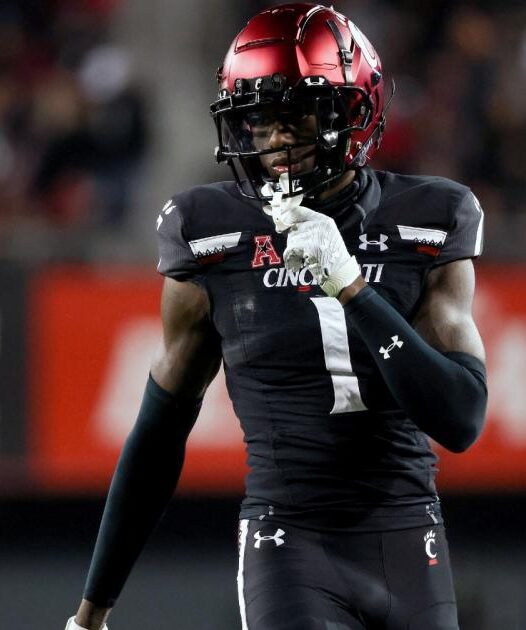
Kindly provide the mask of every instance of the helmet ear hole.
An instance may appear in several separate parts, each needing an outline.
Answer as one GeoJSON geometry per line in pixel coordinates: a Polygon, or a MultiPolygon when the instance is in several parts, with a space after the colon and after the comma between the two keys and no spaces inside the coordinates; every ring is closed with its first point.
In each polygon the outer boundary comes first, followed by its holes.
{"type": "Polygon", "coordinates": [[[371,84],[374,88],[375,87],[379,84],[382,78],[382,74],[375,70],[371,73],[371,84]]]}
{"type": "Polygon", "coordinates": [[[371,120],[374,109],[374,106],[369,95],[364,90],[354,87],[349,89],[349,93],[345,99],[347,119],[349,127],[356,130],[363,130],[367,127],[371,120]]]}

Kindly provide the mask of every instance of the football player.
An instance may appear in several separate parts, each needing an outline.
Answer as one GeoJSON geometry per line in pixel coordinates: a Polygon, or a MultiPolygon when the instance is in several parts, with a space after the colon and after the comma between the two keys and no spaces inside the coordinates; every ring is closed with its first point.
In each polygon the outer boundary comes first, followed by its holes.
{"type": "Polygon", "coordinates": [[[455,453],[464,451],[477,439],[483,423],[487,397],[483,346],[470,312],[475,283],[472,259],[481,253],[483,212],[472,192],[460,183],[433,176],[409,176],[372,170],[366,163],[382,142],[390,89],[377,52],[350,19],[323,5],[288,4],[266,10],[254,17],[235,39],[218,74],[220,95],[211,108],[218,133],[217,159],[231,165],[235,181],[197,187],[177,195],[164,206],[157,222],[160,247],[159,271],[166,277],[162,298],[163,338],[153,364],[137,421],[125,445],[112,482],[80,608],[66,628],[102,629],[135,561],[171,497],[183,463],[185,441],[197,417],[203,394],[223,361],[229,394],[244,431],[250,469],[241,510],[238,588],[242,630],[454,630],[459,626],[444,527],[435,485],[436,461],[428,437],[455,453]]]}

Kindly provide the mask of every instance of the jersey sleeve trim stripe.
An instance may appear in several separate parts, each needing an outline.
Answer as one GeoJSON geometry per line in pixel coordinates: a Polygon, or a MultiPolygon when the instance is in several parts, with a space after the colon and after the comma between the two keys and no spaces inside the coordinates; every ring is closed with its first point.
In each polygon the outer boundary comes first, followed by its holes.
{"type": "Polygon", "coordinates": [[[413,226],[397,225],[401,239],[403,240],[416,241],[423,241],[436,243],[440,245],[444,244],[448,232],[441,230],[428,228],[424,228],[413,226]]]}
{"type": "Polygon", "coordinates": [[[233,233],[229,233],[206,237],[190,241],[189,244],[194,256],[198,257],[210,251],[222,250],[224,248],[230,248],[235,247],[238,245],[242,232],[235,232],[233,233]]]}

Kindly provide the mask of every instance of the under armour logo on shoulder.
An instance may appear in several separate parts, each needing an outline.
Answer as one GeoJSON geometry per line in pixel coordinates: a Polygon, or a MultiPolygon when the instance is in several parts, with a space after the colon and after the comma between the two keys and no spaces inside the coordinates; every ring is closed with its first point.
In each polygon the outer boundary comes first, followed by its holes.
{"type": "Polygon", "coordinates": [[[388,246],[385,244],[389,237],[384,234],[379,234],[379,240],[368,240],[367,234],[362,234],[358,237],[361,242],[358,249],[367,250],[368,246],[378,246],[380,253],[388,249],[388,246]]]}
{"type": "Polygon", "coordinates": [[[255,540],[256,539],[254,546],[257,549],[259,549],[262,541],[273,541],[277,547],[284,544],[283,536],[285,535],[285,531],[280,528],[278,528],[274,535],[266,535],[262,536],[259,529],[254,535],[255,540]]]}
{"type": "Polygon", "coordinates": [[[391,336],[392,342],[386,349],[382,345],[378,351],[383,355],[384,360],[390,359],[390,354],[396,347],[401,348],[404,342],[400,340],[398,335],[391,336]]]}

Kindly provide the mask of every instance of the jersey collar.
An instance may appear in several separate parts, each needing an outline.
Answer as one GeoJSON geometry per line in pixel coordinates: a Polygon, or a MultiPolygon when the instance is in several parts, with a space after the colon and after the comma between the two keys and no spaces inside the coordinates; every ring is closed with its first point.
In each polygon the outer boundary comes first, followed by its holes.
{"type": "Polygon", "coordinates": [[[376,172],[367,166],[358,170],[355,178],[351,184],[340,191],[335,195],[324,201],[317,201],[313,199],[304,199],[303,204],[317,211],[332,217],[340,229],[345,230],[351,229],[363,231],[363,224],[378,207],[380,202],[381,192],[380,183],[376,172]]]}

